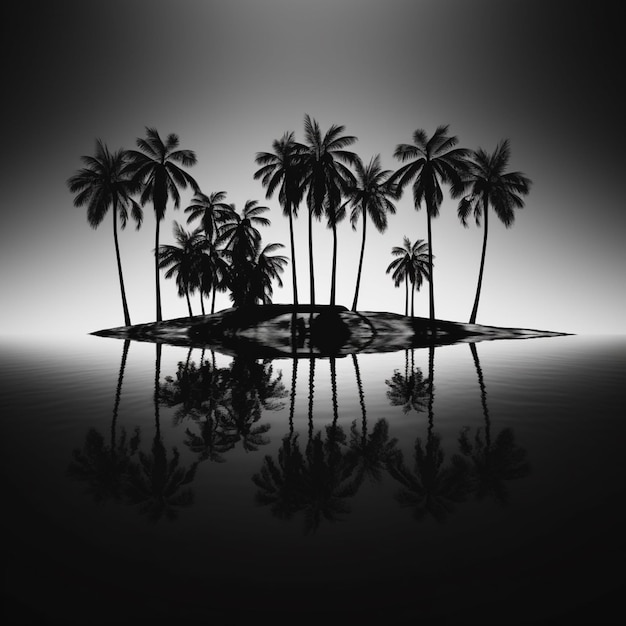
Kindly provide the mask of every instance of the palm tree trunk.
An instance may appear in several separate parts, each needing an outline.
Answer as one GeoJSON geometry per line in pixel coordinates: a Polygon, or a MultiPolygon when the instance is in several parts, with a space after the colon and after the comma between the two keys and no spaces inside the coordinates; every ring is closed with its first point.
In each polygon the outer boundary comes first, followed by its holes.
{"type": "Polygon", "coordinates": [[[159,240],[160,220],[157,215],[156,225],[155,244],[155,275],[156,297],[156,321],[158,322],[162,321],[161,301],[160,288],[160,284],[159,263],[158,258],[159,240]]]}
{"type": "Polygon", "coordinates": [[[200,288],[199,292],[201,308],[201,313],[203,316],[207,313],[205,313],[205,308],[204,304],[202,288],[201,290],[200,288]]]}
{"type": "Polygon", "coordinates": [[[409,280],[408,275],[409,274],[405,275],[405,316],[408,316],[408,309],[409,295],[408,286],[409,280]]]}
{"type": "Polygon", "coordinates": [[[215,304],[216,292],[216,288],[217,287],[213,286],[212,295],[211,309],[211,313],[212,315],[215,311],[215,304]]]}
{"type": "Polygon", "coordinates": [[[414,300],[415,290],[415,286],[412,282],[411,289],[411,318],[415,317],[414,316],[414,300]]]}
{"type": "Polygon", "coordinates": [[[487,241],[488,231],[488,203],[486,198],[484,198],[484,234],[479,273],[476,294],[472,310],[469,321],[470,324],[475,324],[476,320],[478,307],[482,284],[487,241]]]}
{"type": "Polygon", "coordinates": [[[154,389],[154,400],[155,422],[155,438],[160,439],[160,425],[159,402],[160,376],[162,344],[157,341],[156,346],[155,372],[154,389]]]}
{"type": "Polygon", "coordinates": [[[359,292],[362,268],[366,238],[366,219],[367,213],[365,207],[363,210],[363,222],[362,241],[358,268],[357,279],[354,298],[352,306],[352,311],[356,311],[359,292]]]}
{"type": "Polygon", "coordinates": [[[117,202],[114,202],[113,211],[113,230],[115,250],[117,262],[118,271],[121,293],[125,325],[130,327],[131,322],[126,297],[123,276],[122,272],[121,259],[119,247],[117,227],[117,202]]]}
{"type": "Polygon", "coordinates": [[[336,225],[334,220],[332,225],[333,241],[333,246],[332,267],[331,282],[330,303],[333,307],[335,305],[336,291],[336,272],[337,250],[337,234],[336,225]]]}
{"type": "Polygon", "coordinates": [[[292,208],[291,203],[289,203],[288,210],[289,225],[290,239],[291,257],[292,265],[292,277],[293,299],[294,305],[298,306],[297,278],[296,271],[295,243],[294,238],[293,223],[292,208]]]}
{"type": "Polygon", "coordinates": [[[427,206],[427,231],[429,251],[428,250],[429,268],[429,272],[430,276],[429,281],[429,314],[431,322],[434,322],[435,317],[434,296],[433,264],[432,259],[433,258],[432,251],[432,242],[431,219],[430,209],[427,206]]]}
{"type": "Polygon", "coordinates": [[[314,277],[313,254],[312,224],[312,208],[309,207],[308,221],[309,241],[309,262],[310,284],[310,304],[314,306],[315,304],[315,288],[314,277]]]}
{"type": "Polygon", "coordinates": [[[185,288],[185,294],[188,308],[189,316],[189,317],[193,317],[190,299],[189,290],[188,288],[185,288]]]}

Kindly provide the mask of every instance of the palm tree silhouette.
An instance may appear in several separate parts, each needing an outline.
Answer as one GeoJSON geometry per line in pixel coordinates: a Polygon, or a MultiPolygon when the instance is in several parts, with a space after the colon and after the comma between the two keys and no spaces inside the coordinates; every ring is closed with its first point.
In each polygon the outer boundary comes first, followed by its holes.
{"type": "Polygon", "coordinates": [[[386,273],[392,272],[393,283],[397,288],[404,280],[405,286],[405,316],[408,316],[409,284],[411,285],[411,317],[414,317],[414,298],[415,290],[420,290],[424,279],[430,280],[432,275],[430,270],[432,261],[428,245],[422,239],[418,239],[413,245],[406,235],[403,239],[403,247],[394,246],[391,251],[396,258],[387,266],[386,273]]]}
{"type": "Polygon", "coordinates": [[[443,197],[441,183],[458,183],[468,150],[453,147],[458,143],[457,137],[447,135],[448,125],[438,127],[430,139],[424,130],[418,128],[413,134],[413,144],[398,144],[393,155],[406,165],[401,166],[392,177],[392,182],[397,183],[400,191],[412,181],[415,210],[420,210],[423,201],[426,205],[429,264],[431,271],[429,283],[429,310],[431,323],[435,318],[434,293],[434,284],[432,272],[432,242],[431,219],[438,216],[443,197]]]}
{"type": "Polygon", "coordinates": [[[469,428],[464,428],[459,438],[460,451],[463,455],[470,458],[473,465],[472,486],[476,498],[480,500],[489,495],[500,505],[506,505],[508,501],[508,492],[505,481],[521,478],[529,474],[530,470],[526,450],[516,444],[514,432],[511,428],[504,428],[492,442],[491,423],[487,402],[487,397],[483,374],[475,344],[469,343],[477,374],[481,395],[481,401],[485,423],[484,429],[478,428],[472,442],[469,437],[469,428]]]}
{"type": "Polygon", "coordinates": [[[200,228],[190,232],[183,229],[178,222],[174,220],[173,227],[173,234],[176,241],[176,245],[163,244],[158,247],[159,268],[169,268],[165,275],[166,280],[174,276],[178,290],[178,295],[186,298],[189,316],[193,316],[190,299],[190,292],[194,292],[201,284],[201,270],[203,253],[202,249],[203,243],[200,228]]]}
{"type": "Polygon", "coordinates": [[[202,314],[205,315],[203,294],[212,295],[211,306],[211,313],[214,313],[216,291],[224,289],[225,265],[216,245],[217,234],[219,226],[231,218],[233,207],[225,202],[226,192],[218,191],[207,195],[200,192],[193,197],[192,202],[184,211],[189,214],[187,220],[188,224],[195,220],[199,219],[204,236],[204,241],[201,247],[204,253],[201,259],[200,270],[200,299],[202,314]]]}
{"type": "Polygon", "coordinates": [[[395,206],[390,200],[398,197],[396,189],[387,182],[391,174],[391,170],[382,170],[380,163],[380,155],[375,155],[366,167],[358,156],[354,161],[354,165],[356,173],[356,184],[348,188],[349,203],[352,207],[350,218],[354,230],[360,216],[362,216],[362,239],[354,298],[351,309],[356,312],[357,306],[366,239],[366,227],[368,214],[376,229],[382,233],[387,229],[387,213],[395,214],[395,206]]]}
{"type": "Polygon", "coordinates": [[[233,206],[224,202],[226,195],[226,191],[218,191],[207,195],[201,192],[197,192],[192,199],[192,203],[188,207],[184,209],[184,213],[189,213],[187,220],[188,224],[195,220],[199,219],[202,228],[208,240],[212,242],[215,240],[219,225],[228,220],[231,217],[233,206]]]}
{"type": "Polygon", "coordinates": [[[467,226],[467,219],[472,212],[478,225],[480,225],[480,217],[484,216],[484,231],[479,274],[475,298],[469,322],[473,324],[476,320],[482,284],[488,232],[488,210],[490,205],[499,219],[508,228],[514,223],[514,208],[523,208],[524,204],[522,196],[528,194],[532,182],[522,172],[507,172],[510,155],[509,140],[503,140],[498,145],[492,155],[481,149],[473,151],[467,160],[466,169],[461,179],[455,182],[452,189],[454,197],[460,197],[469,190],[469,194],[461,199],[458,209],[458,215],[464,226],[467,226]]]}
{"type": "Polygon", "coordinates": [[[257,226],[269,226],[272,222],[261,214],[270,209],[266,206],[258,206],[257,200],[247,200],[240,216],[234,204],[230,204],[231,211],[222,225],[218,229],[217,245],[221,245],[232,254],[233,262],[240,262],[253,258],[262,237],[257,226]]]}
{"type": "Polygon", "coordinates": [[[162,321],[158,251],[160,224],[165,215],[168,199],[173,199],[175,208],[180,207],[180,189],[184,189],[189,185],[195,193],[199,192],[198,184],[179,164],[185,167],[191,167],[197,162],[194,151],[179,148],[179,137],[173,133],[169,134],[164,143],[155,128],[146,127],[146,138],[137,138],[136,143],[139,150],[128,150],[131,169],[136,180],[141,182],[142,188],[140,199],[142,205],[152,201],[156,219],[155,246],[156,322],[162,321]]]}
{"type": "Polygon", "coordinates": [[[297,211],[303,195],[302,181],[303,177],[302,160],[302,146],[295,141],[294,132],[286,132],[281,139],[272,141],[273,153],[263,152],[257,152],[255,160],[260,167],[254,174],[254,179],[261,179],[262,183],[267,189],[266,198],[271,198],[275,190],[279,187],[279,201],[283,208],[283,214],[288,217],[289,223],[290,242],[292,269],[292,282],[294,305],[298,305],[295,246],[293,224],[293,217],[297,217],[297,211]]]}
{"type": "Polygon", "coordinates": [[[129,207],[131,216],[135,221],[139,230],[143,217],[142,209],[130,196],[140,190],[138,182],[132,180],[127,171],[128,161],[127,153],[121,150],[111,153],[103,142],[99,138],[96,142],[95,156],[81,156],[85,166],[67,180],[67,185],[71,193],[75,193],[74,206],[79,207],[87,205],[87,217],[89,225],[95,229],[100,225],[111,207],[113,215],[113,234],[125,325],[131,325],[123,277],[118,238],[118,216],[122,230],[127,224],[129,207]]]}
{"type": "Polygon", "coordinates": [[[323,137],[318,123],[306,113],[304,121],[305,138],[306,144],[302,146],[303,154],[302,164],[304,171],[303,186],[307,194],[309,241],[310,304],[315,305],[315,289],[312,232],[312,217],[320,218],[325,212],[333,234],[333,251],[330,305],[335,305],[337,242],[336,224],[340,216],[339,210],[342,195],[349,184],[354,184],[354,175],[343,163],[354,164],[357,155],[343,149],[356,141],[356,136],[342,136],[345,127],[333,124],[323,137]]]}

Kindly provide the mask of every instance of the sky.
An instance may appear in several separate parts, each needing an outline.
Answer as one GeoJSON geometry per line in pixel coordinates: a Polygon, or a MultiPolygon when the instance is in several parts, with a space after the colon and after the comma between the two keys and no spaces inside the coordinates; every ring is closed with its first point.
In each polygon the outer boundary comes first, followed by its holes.
{"type": "MultiPolygon", "coordinates": [[[[477,323],[578,333],[626,333],[626,216],[622,191],[624,152],[622,3],[473,0],[183,0],[31,1],[7,4],[1,29],[5,150],[1,155],[2,223],[0,230],[0,334],[64,331],[80,333],[124,325],[113,243],[111,213],[95,231],[88,226],[85,208],[75,208],[66,182],[101,138],[111,150],[132,148],[148,127],[179,135],[181,147],[195,151],[198,163],[188,170],[205,193],[222,190],[239,210],[249,198],[269,207],[270,227],[262,230],[263,243],[289,243],[287,222],[276,197],[267,199],[261,182],[254,179],[256,152],[271,150],[272,141],[292,130],[302,142],[305,113],[318,121],[323,132],[336,123],[359,140],[351,147],[365,162],[378,153],[386,170],[401,166],[392,155],[397,144],[410,142],[416,128],[431,134],[444,123],[463,148],[493,150],[502,138],[511,141],[510,169],[523,172],[533,183],[511,229],[492,218],[477,323]]],[[[457,216],[457,204],[446,189],[439,216],[433,223],[435,316],[460,322],[469,320],[478,273],[483,232],[472,223],[464,229],[457,216]]],[[[407,188],[384,234],[369,228],[358,309],[404,312],[404,293],[386,273],[393,246],[427,237],[425,209],[417,211],[407,188]]],[[[148,204],[140,231],[130,225],[120,235],[121,255],[132,323],[154,321],[154,213],[148,204]]],[[[362,234],[346,221],[339,225],[338,303],[351,307],[362,234]]],[[[323,222],[314,229],[317,302],[329,300],[332,236],[323,222]]],[[[295,224],[297,275],[301,302],[308,293],[307,226],[304,209],[295,224]]],[[[186,307],[172,280],[161,279],[164,319],[186,316],[186,307]]],[[[192,191],[186,190],[179,211],[170,202],[161,230],[161,243],[171,243],[174,219],[189,229],[183,209],[191,203],[192,191]]],[[[290,266],[282,288],[274,286],[274,302],[292,301],[290,266]]],[[[415,295],[416,315],[428,316],[428,286],[415,295]]],[[[225,295],[218,296],[217,309],[231,306],[225,295]]],[[[201,312],[197,296],[193,301],[194,313],[201,312]]]]}

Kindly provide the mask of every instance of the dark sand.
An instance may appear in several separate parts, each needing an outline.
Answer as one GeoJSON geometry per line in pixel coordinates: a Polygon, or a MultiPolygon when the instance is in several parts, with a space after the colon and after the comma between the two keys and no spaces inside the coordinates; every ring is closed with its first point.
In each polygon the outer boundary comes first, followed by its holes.
{"type": "Polygon", "coordinates": [[[561,336],[568,333],[528,329],[498,327],[437,320],[433,329],[428,318],[411,317],[385,312],[352,312],[343,307],[301,305],[296,309],[291,305],[259,305],[239,309],[231,308],[209,315],[189,317],[96,331],[92,335],[184,346],[215,349],[226,354],[235,354],[244,351],[258,358],[269,358],[317,355],[321,356],[332,355],[339,356],[359,352],[371,353],[396,351],[405,349],[498,339],[520,339],[561,336]]]}

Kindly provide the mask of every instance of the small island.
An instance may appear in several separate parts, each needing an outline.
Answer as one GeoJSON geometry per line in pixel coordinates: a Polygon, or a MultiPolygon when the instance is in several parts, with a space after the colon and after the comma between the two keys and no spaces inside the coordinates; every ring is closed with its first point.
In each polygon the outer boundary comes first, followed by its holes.
{"type": "Polygon", "coordinates": [[[406,316],[388,312],[356,312],[339,305],[308,305],[268,304],[229,308],[215,313],[101,330],[90,333],[99,336],[193,347],[210,347],[226,354],[247,353],[260,358],[327,356],[341,356],[353,353],[391,352],[406,349],[499,339],[518,339],[561,336],[568,333],[529,329],[507,328],[440,320],[434,320],[434,326],[429,318],[406,316]]]}

